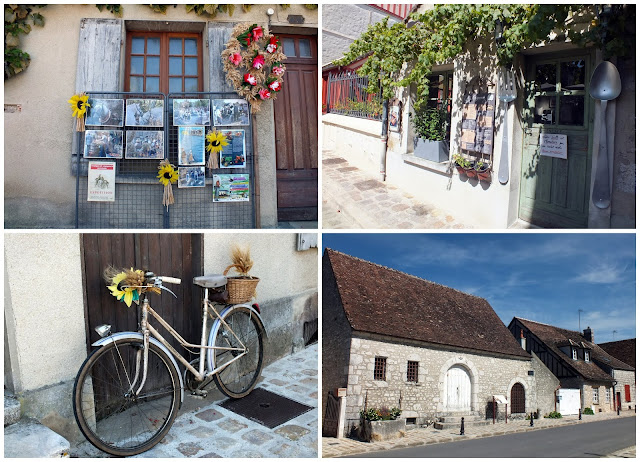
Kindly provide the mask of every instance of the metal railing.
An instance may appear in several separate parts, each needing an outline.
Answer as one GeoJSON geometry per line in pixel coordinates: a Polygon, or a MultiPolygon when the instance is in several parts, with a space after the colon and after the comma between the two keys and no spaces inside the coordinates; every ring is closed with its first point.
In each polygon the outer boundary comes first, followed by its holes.
{"type": "Polygon", "coordinates": [[[381,92],[374,94],[367,92],[368,82],[368,78],[359,76],[354,72],[349,71],[335,75],[329,74],[327,85],[327,112],[349,116],[374,120],[382,120],[382,101],[381,92]]]}

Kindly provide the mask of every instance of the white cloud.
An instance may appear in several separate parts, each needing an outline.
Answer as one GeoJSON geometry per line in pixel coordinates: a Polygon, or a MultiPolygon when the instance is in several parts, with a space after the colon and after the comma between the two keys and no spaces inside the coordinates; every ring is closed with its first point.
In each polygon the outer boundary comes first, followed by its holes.
{"type": "Polygon", "coordinates": [[[622,267],[611,263],[602,262],[597,264],[591,268],[586,269],[582,272],[572,279],[572,281],[577,282],[596,284],[614,284],[622,281],[627,267],[626,266],[622,267]]]}

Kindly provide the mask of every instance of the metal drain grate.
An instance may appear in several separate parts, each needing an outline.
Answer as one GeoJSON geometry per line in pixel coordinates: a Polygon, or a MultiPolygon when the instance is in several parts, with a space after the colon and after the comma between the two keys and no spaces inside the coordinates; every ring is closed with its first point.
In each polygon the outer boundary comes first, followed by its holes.
{"type": "Polygon", "coordinates": [[[272,429],[314,408],[306,405],[305,405],[261,388],[255,388],[248,396],[238,399],[228,399],[219,405],[246,418],[272,429]]]}

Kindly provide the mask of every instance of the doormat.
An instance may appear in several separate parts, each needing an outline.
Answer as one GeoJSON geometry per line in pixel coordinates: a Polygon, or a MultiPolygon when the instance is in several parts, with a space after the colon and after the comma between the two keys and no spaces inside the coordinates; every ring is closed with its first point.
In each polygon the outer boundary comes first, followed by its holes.
{"type": "Polygon", "coordinates": [[[237,399],[228,399],[221,403],[220,406],[253,421],[272,429],[296,417],[305,413],[313,408],[261,388],[256,388],[250,394],[243,398],[237,399]]]}

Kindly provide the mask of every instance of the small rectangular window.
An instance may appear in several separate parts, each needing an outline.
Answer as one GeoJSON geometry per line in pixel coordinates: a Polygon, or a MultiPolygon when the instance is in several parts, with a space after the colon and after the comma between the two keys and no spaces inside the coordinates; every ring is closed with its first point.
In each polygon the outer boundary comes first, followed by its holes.
{"type": "Polygon", "coordinates": [[[572,356],[573,360],[577,360],[578,359],[577,350],[578,349],[573,348],[572,351],[572,356]]]}
{"type": "Polygon", "coordinates": [[[407,381],[409,382],[413,382],[418,383],[418,367],[419,363],[416,361],[408,361],[407,366],[407,381]]]}
{"type": "Polygon", "coordinates": [[[593,402],[594,404],[598,404],[599,402],[599,389],[597,388],[593,388],[593,402]]]}
{"type": "Polygon", "coordinates": [[[589,352],[585,350],[585,362],[589,362],[590,360],[590,356],[589,352]]]}
{"type": "Polygon", "coordinates": [[[374,380],[379,380],[386,381],[386,358],[382,357],[375,357],[374,370],[374,380]]]}
{"type": "Polygon", "coordinates": [[[610,390],[608,387],[605,391],[605,402],[608,403],[610,402],[610,390]]]}

